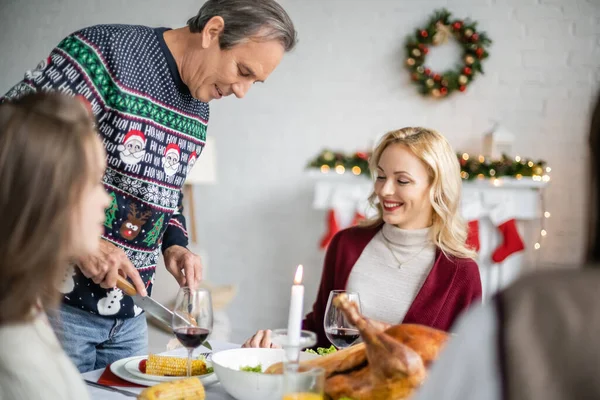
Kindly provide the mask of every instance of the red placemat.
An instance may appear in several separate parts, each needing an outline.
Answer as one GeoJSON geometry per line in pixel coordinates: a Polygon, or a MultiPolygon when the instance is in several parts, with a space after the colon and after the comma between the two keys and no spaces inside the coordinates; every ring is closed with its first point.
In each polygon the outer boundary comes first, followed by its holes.
{"type": "Polygon", "coordinates": [[[98,383],[111,386],[130,387],[135,387],[142,388],[146,386],[144,386],[129,382],[120,378],[113,373],[110,369],[110,364],[105,369],[101,376],[98,380],[98,383]]]}

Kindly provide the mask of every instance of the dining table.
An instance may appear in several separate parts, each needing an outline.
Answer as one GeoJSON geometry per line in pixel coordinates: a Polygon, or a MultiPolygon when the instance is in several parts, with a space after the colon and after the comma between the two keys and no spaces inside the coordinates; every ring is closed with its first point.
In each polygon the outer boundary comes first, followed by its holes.
{"type": "MultiPolygon", "coordinates": [[[[136,398],[132,395],[138,395],[145,388],[122,386],[111,386],[114,388],[131,393],[128,395],[124,394],[102,387],[93,386],[88,384],[89,395],[92,400],[118,400],[130,398],[136,398]]],[[[205,386],[206,400],[235,400],[232,396],[228,395],[219,382],[205,386]]],[[[194,351],[194,355],[201,353],[214,353],[225,350],[242,347],[240,345],[217,340],[210,340],[211,350],[202,346],[194,351]]],[[[81,374],[84,380],[97,383],[105,369],[98,369],[81,374]]],[[[187,349],[183,348],[179,348],[168,351],[159,354],[163,355],[183,357],[187,357],[187,349]]]]}

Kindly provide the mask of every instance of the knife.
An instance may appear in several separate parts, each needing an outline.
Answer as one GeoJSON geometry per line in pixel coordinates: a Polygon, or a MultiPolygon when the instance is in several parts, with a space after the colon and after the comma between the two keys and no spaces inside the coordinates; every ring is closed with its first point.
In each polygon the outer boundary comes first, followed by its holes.
{"type": "Polygon", "coordinates": [[[128,391],[116,388],[113,387],[88,380],[85,380],[86,384],[90,386],[96,387],[102,389],[111,391],[119,393],[125,396],[130,397],[137,398],[138,394],[128,391]]]}
{"type": "MultiPolygon", "coordinates": [[[[118,276],[117,281],[117,287],[122,290],[126,294],[131,296],[135,304],[151,315],[172,330],[173,312],[155,300],[148,296],[140,296],[133,285],[123,277],[118,276]]],[[[179,314],[177,315],[190,326],[197,326],[179,314]]]]}

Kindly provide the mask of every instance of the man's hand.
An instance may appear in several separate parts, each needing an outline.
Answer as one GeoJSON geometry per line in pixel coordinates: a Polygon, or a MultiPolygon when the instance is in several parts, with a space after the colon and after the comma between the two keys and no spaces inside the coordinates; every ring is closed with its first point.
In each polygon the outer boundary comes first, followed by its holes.
{"type": "Polygon", "coordinates": [[[99,250],[96,254],[82,258],[78,261],[78,265],[84,276],[91,279],[102,287],[109,289],[115,287],[119,273],[130,278],[134,285],[138,294],[146,296],[147,292],[139,273],[127,257],[124,251],[106,240],[100,239],[100,243],[99,250]]]}
{"type": "Polygon", "coordinates": [[[202,279],[202,266],[200,257],[184,247],[176,245],[174,245],[167,248],[164,253],[164,256],[166,268],[175,278],[181,287],[185,286],[196,287],[202,279]]]}

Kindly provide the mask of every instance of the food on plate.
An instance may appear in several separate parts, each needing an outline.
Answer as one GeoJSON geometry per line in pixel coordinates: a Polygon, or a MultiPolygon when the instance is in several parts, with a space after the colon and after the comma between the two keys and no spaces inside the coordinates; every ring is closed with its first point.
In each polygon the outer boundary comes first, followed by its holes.
{"type": "MultiPolygon", "coordinates": [[[[187,376],[187,358],[164,356],[150,354],[147,359],[141,360],[139,366],[140,371],[149,375],[170,376],[187,376]]],[[[203,375],[212,372],[212,368],[208,368],[204,359],[200,359],[192,360],[192,376],[203,375]]]]}
{"type": "Polygon", "coordinates": [[[240,371],[252,372],[257,373],[262,373],[262,366],[263,365],[259,364],[255,366],[246,366],[240,367],[240,371]]]}
{"type": "Polygon", "coordinates": [[[168,382],[167,382],[156,385],[143,390],[137,398],[137,400],[203,400],[206,398],[204,388],[200,380],[195,377],[168,382]]]}
{"type": "MultiPolygon", "coordinates": [[[[349,301],[346,295],[342,294],[334,299],[334,306],[340,308],[350,323],[357,327],[364,342],[315,359],[300,362],[300,367],[321,367],[325,369],[325,393],[334,400],[346,398],[358,400],[366,399],[375,400],[399,400],[409,398],[422,383],[426,377],[428,368],[437,358],[450,335],[445,332],[417,324],[400,324],[383,331],[378,330],[364,317],[359,312],[355,303],[349,301]]],[[[264,373],[282,373],[282,364],[278,363],[269,367],[264,373]]]]}
{"type": "Polygon", "coordinates": [[[305,350],[305,352],[322,356],[333,353],[337,351],[336,346],[332,345],[328,348],[318,347],[316,352],[314,349],[309,349],[305,350]]]}

